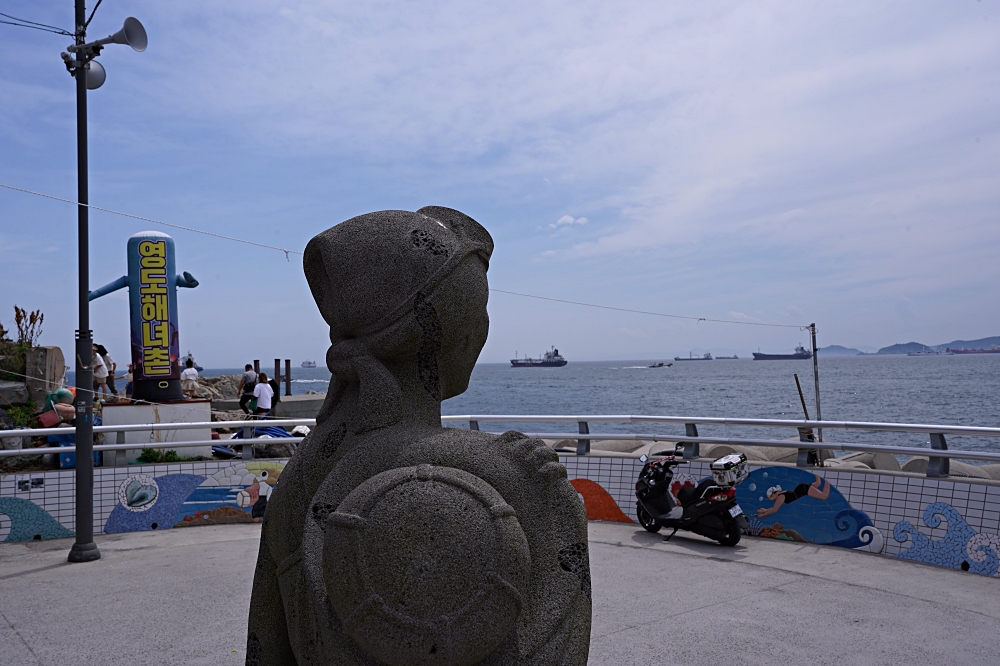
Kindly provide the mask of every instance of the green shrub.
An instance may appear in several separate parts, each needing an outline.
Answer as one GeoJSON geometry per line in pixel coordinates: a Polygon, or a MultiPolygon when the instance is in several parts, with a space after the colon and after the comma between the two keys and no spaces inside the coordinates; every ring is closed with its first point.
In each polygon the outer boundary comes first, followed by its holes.
{"type": "Polygon", "coordinates": [[[5,410],[15,426],[22,427],[26,426],[31,419],[35,411],[35,402],[29,401],[26,405],[10,406],[5,410]]]}
{"type": "Polygon", "coordinates": [[[182,457],[177,454],[176,450],[170,450],[164,451],[156,449],[145,448],[137,459],[139,463],[154,464],[188,462],[197,460],[197,458],[189,457],[182,457]]]}

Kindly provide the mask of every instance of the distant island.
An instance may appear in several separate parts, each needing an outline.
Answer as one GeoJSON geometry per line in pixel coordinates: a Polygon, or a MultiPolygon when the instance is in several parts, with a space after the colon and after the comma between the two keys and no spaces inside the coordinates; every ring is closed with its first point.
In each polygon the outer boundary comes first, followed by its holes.
{"type": "Polygon", "coordinates": [[[954,350],[971,349],[988,349],[994,345],[1000,346],[1000,335],[973,340],[956,340],[946,343],[935,345],[927,345],[919,342],[897,343],[880,349],[872,354],[867,354],[857,349],[836,345],[832,345],[818,349],[821,356],[883,355],[904,355],[914,352],[936,352],[948,349],[954,350]]]}
{"type": "Polygon", "coordinates": [[[830,346],[819,348],[818,351],[821,356],[853,356],[863,354],[860,350],[837,345],[830,345],[830,346]]]}
{"type": "Polygon", "coordinates": [[[913,342],[892,345],[878,350],[877,354],[881,355],[906,354],[911,352],[932,351],[943,351],[946,349],[988,349],[993,345],[1000,345],[1000,336],[994,336],[975,340],[958,340],[937,345],[926,345],[921,343],[913,342]]]}
{"type": "Polygon", "coordinates": [[[903,355],[914,352],[937,351],[926,345],[915,342],[899,343],[879,349],[877,355],[903,355]]]}

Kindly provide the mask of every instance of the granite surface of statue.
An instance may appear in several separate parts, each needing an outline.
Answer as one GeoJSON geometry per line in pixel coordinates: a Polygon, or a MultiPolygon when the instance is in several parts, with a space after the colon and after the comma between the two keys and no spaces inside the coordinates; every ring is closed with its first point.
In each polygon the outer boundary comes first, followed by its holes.
{"type": "Polygon", "coordinates": [[[464,392],[488,331],[486,274],[494,243],[486,230],[471,218],[450,208],[429,207],[416,211],[383,211],[352,218],[315,236],[305,249],[304,268],[311,291],[331,332],[326,362],[333,376],[315,428],[292,457],[268,503],[254,579],[247,643],[247,666],[344,664],[349,665],[584,665],[588,657],[592,605],[585,510],[556,455],[539,440],[514,432],[497,435],[440,426],[440,402],[464,392]]]}

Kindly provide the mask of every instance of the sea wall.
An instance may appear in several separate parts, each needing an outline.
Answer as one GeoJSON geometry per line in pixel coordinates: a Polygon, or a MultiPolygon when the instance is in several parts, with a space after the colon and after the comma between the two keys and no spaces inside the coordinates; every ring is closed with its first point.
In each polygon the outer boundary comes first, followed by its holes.
{"type": "MultiPolygon", "coordinates": [[[[1000,547],[1000,482],[964,478],[930,479],[913,474],[827,468],[812,469],[770,463],[751,465],[750,477],[739,486],[737,498],[748,517],[753,536],[858,549],[993,576],[998,574],[1000,547]],[[767,499],[768,489],[777,488],[798,497],[775,508],[776,502],[767,499]]],[[[95,468],[95,533],[110,533],[259,521],[287,460],[259,459],[95,468]]],[[[0,479],[0,542],[70,537],[74,526],[74,470],[2,475],[0,479]]],[[[585,504],[590,520],[636,522],[633,484],[643,463],[631,456],[564,455],[559,458],[585,504]]],[[[672,492],[709,474],[707,458],[681,467],[675,475],[672,492]]]]}

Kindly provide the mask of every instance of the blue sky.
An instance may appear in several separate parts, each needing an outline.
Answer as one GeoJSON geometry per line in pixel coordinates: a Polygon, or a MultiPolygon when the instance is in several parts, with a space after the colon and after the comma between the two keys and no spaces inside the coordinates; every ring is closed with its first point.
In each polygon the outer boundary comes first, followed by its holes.
{"type": "MultiPolygon", "coordinates": [[[[89,96],[92,204],[297,250],[322,229],[369,210],[446,204],[482,221],[497,242],[489,280],[500,289],[644,310],[747,321],[819,325],[820,343],[876,348],[911,339],[931,344],[1000,334],[1000,132],[1000,13],[996,0],[943,3],[882,2],[550,3],[227,2],[173,3],[105,0],[90,28],[92,38],[116,31],[126,15],[139,17],[150,35],[146,53],[112,45],[101,58],[108,82],[89,96]]],[[[192,272],[203,284],[180,294],[181,345],[208,367],[237,366],[251,358],[323,359],[327,333],[305,283],[299,258],[96,212],[91,217],[92,288],[124,274],[126,238],[148,228],[170,232],[177,244],[178,269],[192,272]]],[[[787,351],[808,337],[799,330],[691,322],[604,311],[492,294],[490,337],[481,359],[494,362],[556,346],[572,360],[666,357],[693,351],[787,351]]],[[[75,195],[75,90],[58,57],[68,38],[0,25],[0,182],[73,199],[75,195]]],[[[9,325],[15,304],[46,313],[44,343],[71,349],[76,322],[75,211],[72,206],[0,189],[0,320],[9,325]]],[[[94,334],[120,359],[128,356],[127,295],[121,291],[92,304],[94,334]]],[[[3,13],[71,28],[72,2],[0,2],[3,13]]]]}

